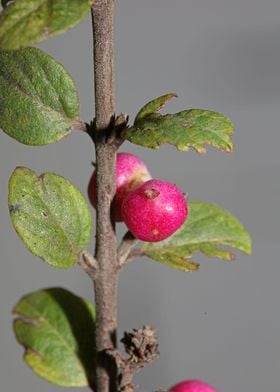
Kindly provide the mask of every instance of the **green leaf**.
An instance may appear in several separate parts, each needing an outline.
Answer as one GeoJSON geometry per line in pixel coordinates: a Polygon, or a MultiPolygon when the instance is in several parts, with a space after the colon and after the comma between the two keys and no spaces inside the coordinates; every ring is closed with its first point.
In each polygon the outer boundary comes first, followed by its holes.
{"type": "MultiPolygon", "coordinates": [[[[13,50],[25,47],[30,46],[47,38],[53,36],[60,34],[79,23],[86,15],[89,11],[94,0],[59,0],[55,1],[51,0],[16,0],[5,7],[0,16],[0,50],[13,50]]],[[[6,1],[4,3],[10,3],[6,1]]]]}
{"type": "Polygon", "coordinates": [[[192,261],[193,254],[199,251],[210,257],[215,257],[226,260],[231,260],[235,257],[231,251],[219,248],[221,246],[229,246],[249,254],[251,253],[251,240],[248,232],[237,219],[228,212],[217,205],[204,202],[191,202],[189,205],[189,217],[181,228],[170,237],[163,241],[155,243],[145,243],[141,249],[140,253],[149,257],[156,261],[174,268],[186,271],[194,271],[200,266],[192,261]]]}
{"type": "Polygon", "coordinates": [[[209,145],[223,151],[231,152],[233,148],[233,144],[231,138],[233,131],[233,126],[230,120],[223,115],[213,111],[198,109],[191,109],[172,114],[162,115],[156,112],[170,99],[176,94],[167,94],[152,101],[143,107],[137,115],[133,126],[127,129],[124,135],[124,138],[135,144],[155,149],[159,148],[161,144],[167,143],[175,146],[182,151],[186,151],[191,147],[201,154],[206,151],[205,145],[209,145]]]}
{"type": "Polygon", "coordinates": [[[79,120],[79,100],[74,82],[62,65],[58,63],[50,56],[38,49],[34,48],[28,48],[14,52],[0,52],[0,127],[9,135],[24,144],[33,145],[43,145],[53,143],[66,136],[72,130],[76,127],[79,120]]]}
{"type": "Polygon", "coordinates": [[[79,387],[91,385],[94,376],[95,350],[94,336],[95,322],[95,314],[92,304],[62,288],[49,288],[28,294],[21,299],[14,308],[13,313],[19,316],[14,320],[14,329],[17,340],[25,349],[24,360],[36,374],[50,382],[64,387],[79,387]]]}
{"type": "Polygon", "coordinates": [[[178,96],[174,93],[171,93],[164,95],[157,98],[149,102],[140,110],[136,116],[135,121],[136,124],[138,122],[147,116],[153,114],[161,109],[167,102],[173,98],[177,97],[178,96]]]}
{"type": "Polygon", "coordinates": [[[17,167],[10,178],[9,187],[9,195],[8,200],[10,213],[13,225],[19,236],[30,251],[35,255],[40,257],[52,266],[60,268],[67,268],[73,265],[77,260],[79,253],[87,247],[91,238],[91,214],[87,203],[82,195],[76,187],[62,177],[52,173],[46,173],[39,176],[28,168],[17,167]]]}

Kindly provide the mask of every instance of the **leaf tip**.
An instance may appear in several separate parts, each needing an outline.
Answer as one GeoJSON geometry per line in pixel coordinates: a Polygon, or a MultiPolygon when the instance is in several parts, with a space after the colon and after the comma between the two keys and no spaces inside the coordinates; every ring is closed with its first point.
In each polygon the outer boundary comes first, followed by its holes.
{"type": "Polygon", "coordinates": [[[193,262],[188,261],[189,265],[189,267],[185,269],[184,268],[184,272],[186,272],[190,273],[198,271],[200,268],[200,264],[192,261],[193,262]]]}
{"type": "Polygon", "coordinates": [[[187,145],[178,143],[176,146],[179,151],[184,152],[188,151],[189,149],[189,147],[187,145]]]}
{"type": "Polygon", "coordinates": [[[195,148],[197,152],[201,155],[205,155],[207,150],[206,149],[206,148],[202,146],[199,146],[195,148]]]}
{"type": "Polygon", "coordinates": [[[228,143],[225,149],[225,152],[230,153],[234,151],[234,145],[232,141],[229,143],[228,143]]]}
{"type": "Polygon", "coordinates": [[[233,261],[237,260],[236,259],[236,255],[232,252],[228,251],[227,254],[227,258],[226,260],[230,262],[233,261]]]}
{"type": "Polygon", "coordinates": [[[174,98],[178,98],[178,95],[176,93],[172,92],[167,94],[166,95],[166,103],[168,99],[169,100],[170,100],[174,98]]]}
{"type": "Polygon", "coordinates": [[[244,251],[247,255],[251,255],[253,250],[252,247],[252,240],[250,235],[249,234],[248,232],[248,242],[246,248],[245,247],[244,251]]]}

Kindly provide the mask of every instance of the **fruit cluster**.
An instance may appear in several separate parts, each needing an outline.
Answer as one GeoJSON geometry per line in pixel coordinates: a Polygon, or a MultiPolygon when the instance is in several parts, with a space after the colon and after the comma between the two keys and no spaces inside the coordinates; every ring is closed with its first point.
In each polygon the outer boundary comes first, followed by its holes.
{"type": "MultiPolygon", "coordinates": [[[[163,240],[171,235],[183,224],[187,217],[188,213],[188,209],[186,200],[183,194],[174,184],[164,181],[152,178],[144,162],[134,155],[129,153],[118,153],[116,160],[116,193],[112,205],[112,219],[117,222],[124,222],[133,235],[138,239],[149,242],[155,242],[163,240]]],[[[96,209],[96,171],[94,171],[89,183],[88,190],[89,199],[96,209]]]]}

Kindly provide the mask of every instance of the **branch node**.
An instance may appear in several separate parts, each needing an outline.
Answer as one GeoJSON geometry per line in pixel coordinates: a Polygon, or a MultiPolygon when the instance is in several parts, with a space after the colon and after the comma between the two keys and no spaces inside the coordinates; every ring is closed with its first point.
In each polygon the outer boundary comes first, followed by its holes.
{"type": "Polygon", "coordinates": [[[108,351],[107,349],[107,354],[113,358],[114,358],[116,365],[118,369],[123,367],[125,363],[125,359],[123,358],[117,349],[109,349],[108,351]]]}
{"type": "Polygon", "coordinates": [[[129,116],[125,113],[121,113],[116,117],[115,126],[118,130],[119,128],[119,131],[124,131],[124,129],[128,126],[129,116]]]}
{"type": "Polygon", "coordinates": [[[108,144],[114,145],[116,149],[116,150],[121,146],[124,141],[123,133],[127,127],[128,121],[129,118],[127,114],[123,113],[121,113],[116,117],[114,117],[114,123],[110,133],[108,136],[107,140],[108,144]]]}
{"type": "Polygon", "coordinates": [[[94,281],[96,277],[99,269],[99,267],[97,261],[91,253],[86,250],[81,251],[78,258],[78,264],[94,281]]]}
{"type": "Polygon", "coordinates": [[[73,123],[73,128],[80,131],[87,132],[88,134],[88,130],[90,126],[89,124],[79,119],[77,120],[73,123]]]}
{"type": "Polygon", "coordinates": [[[129,260],[129,256],[133,247],[137,244],[139,240],[136,238],[134,236],[130,231],[127,231],[122,240],[118,248],[117,254],[118,260],[118,265],[119,269],[120,269],[131,260],[133,260],[130,258],[129,260]]]}

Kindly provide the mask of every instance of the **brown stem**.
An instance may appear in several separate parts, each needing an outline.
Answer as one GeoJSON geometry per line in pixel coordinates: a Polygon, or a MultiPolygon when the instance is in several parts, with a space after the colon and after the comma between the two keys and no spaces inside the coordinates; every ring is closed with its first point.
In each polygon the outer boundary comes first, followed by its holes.
{"type": "Polygon", "coordinates": [[[97,392],[117,392],[117,368],[115,363],[108,354],[108,350],[116,349],[117,317],[117,282],[118,278],[115,228],[110,218],[110,207],[115,191],[115,171],[116,145],[106,142],[112,131],[115,109],[114,76],[114,50],[113,27],[114,0],[96,0],[92,9],[92,16],[94,47],[95,102],[95,127],[93,136],[95,143],[97,179],[97,207],[96,234],[96,252],[95,257],[99,267],[98,273],[95,279],[96,329],[96,347],[98,356],[96,388],[97,392]]]}
{"type": "Polygon", "coordinates": [[[99,359],[97,369],[97,392],[116,392],[117,374],[117,369],[111,357],[107,356],[107,351],[117,347],[116,339],[117,329],[117,283],[118,277],[116,247],[116,237],[114,227],[110,219],[110,207],[114,192],[115,176],[111,173],[115,173],[114,168],[114,161],[115,150],[110,145],[97,143],[96,148],[97,176],[97,205],[96,252],[95,256],[99,266],[99,271],[95,280],[96,329],[96,346],[99,359]]]}
{"type": "Polygon", "coordinates": [[[94,44],[94,65],[95,87],[95,108],[96,126],[97,130],[107,129],[111,120],[115,113],[115,96],[114,63],[114,0],[95,0],[94,5],[92,8],[92,20],[94,44]]]}

